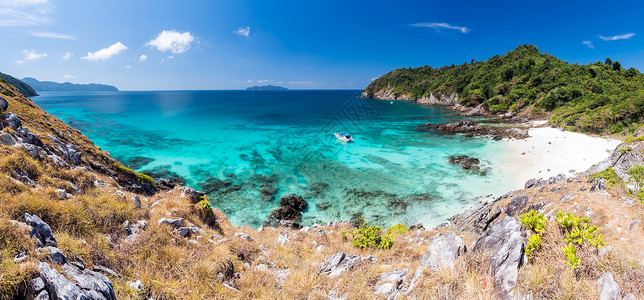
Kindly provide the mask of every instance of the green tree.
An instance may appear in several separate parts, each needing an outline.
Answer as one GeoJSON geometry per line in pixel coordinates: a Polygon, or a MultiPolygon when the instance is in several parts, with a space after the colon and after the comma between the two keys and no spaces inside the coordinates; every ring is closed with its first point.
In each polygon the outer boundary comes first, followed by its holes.
{"type": "Polygon", "coordinates": [[[621,63],[619,61],[615,61],[612,66],[613,68],[613,70],[618,71],[622,70],[621,69],[621,63]]]}

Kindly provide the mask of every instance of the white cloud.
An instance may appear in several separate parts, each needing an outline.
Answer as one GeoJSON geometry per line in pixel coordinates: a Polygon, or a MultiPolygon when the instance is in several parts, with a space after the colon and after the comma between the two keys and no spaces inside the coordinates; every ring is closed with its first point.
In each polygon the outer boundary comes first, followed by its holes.
{"type": "Polygon", "coordinates": [[[371,78],[370,81],[372,81],[372,82],[376,80],[378,78],[371,78]]]}
{"type": "Polygon", "coordinates": [[[68,60],[73,56],[72,53],[68,52],[66,52],[61,58],[61,59],[66,60],[68,60]]]}
{"type": "Polygon", "coordinates": [[[105,60],[110,58],[115,55],[117,55],[128,48],[120,42],[118,42],[106,48],[97,51],[92,53],[93,52],[88,52],[87,56],[81,57],[81,59],[91,60],[92,61],[105,60]]]}
{"type": "Polygon", "coordinates": [[[76,76],[72,75],[66,74],[61,77],[64,79],[72,79],[76,78],[76,76]]]}
{"type": "Polygon", "coordinates": [[[77,40],[77,37],[72,35],[56,33],[48,32],[30,32],[29,34],[36,37],[48,38],[61,39],[73,40],[77,40]]]}
{"type": "Polygon", "coordinates": [[[594,48],[594,45],[592,41],[583,41],[582,44],[583,44],[589,48],[592,48],[590,49],[594,48]]]}
{"type": "Polygon", "coordinates": [[[39,53],[35,50],[23,50],[24,58],[24,60],[34,60],[42,58],[47,56],[47,53],[39,53]]]}
{"type": "Polygon", "coordinates": [[[16,60],[14,61],[18,64],[24,64],[27,63],[23,60],[16,60]]]}
{"type": "Polygon", "coordinates": [[[248,37],[250,32],[250,27],[248,26],[244,26],[246,27],[241,27],[232,32],[235,32],[233,33],[243,36],[248,37]]]}
{"type": "Polygon", "coordinates": [[[28,26],[41,25],[50,23],[49,15],[52,13],[54,6],[47,0],[0,0],[0,27],[21,26],[28,26]]]}
{"type": "Polygon", "coordinates": [[[126,64],[125,69],[130,69],[131,67],[131,65],[127,65],[126,64]]]}
{"type": "Polygon", "coordinates": [[[140,56],[138,60],[139,62],[143,62],[148,59],[147,55],[144,54],[140,56]]]}
{"type": "Polygon", "coordinates": [[[146,43],[147,46],[152,46],[157,48],[157,50],[165,52],[170,51],[173,53],[177,54],[185,52],[189,49],[191,44],[195,39],[195,37],[191,35],[191,33],[187,31],[183,33],[173,30],[167,31],[165,30],[160,33],[153,39],[146,43]]]}
{"type": "Polygon", "coordinates": [[[629,39],[636,35],[634,34],[636,33],[629,33],[625,34],[612,36],[601,36],[600,34],[599,38],[605,41],[611,41],[618,40],[629,39]]]}
{"type": "Polygon", "coordinates": [[[444,29],[448,29],[460,31],[462,33],[466,33],[470,31],[471,30],[466,27],[456,26],[451,25],[447,23],[426,23],[422,22],[424,23],[417,23],[411,24],[409,25],[415,27],[419,27],[432,28],[438,30],[444,29]]]}
{"type": "Polygon", "coordinates": [[[175,57],[171,55],[172,56],[168,56],[167,59],[172,59],[175,57]]]}

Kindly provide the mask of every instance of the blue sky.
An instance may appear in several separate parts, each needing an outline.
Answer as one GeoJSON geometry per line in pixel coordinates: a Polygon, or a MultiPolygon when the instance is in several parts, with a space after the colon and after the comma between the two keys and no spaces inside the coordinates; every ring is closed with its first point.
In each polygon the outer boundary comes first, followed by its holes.
{"type": "Polygon", "coordinates": [[[21,78],[28,76],[43,80],[114,84],[122,90],[232,89],[265,84],[281,85],[293,89],[362,89],[374,78],[398,67],[439,66],[485,59],[496,54],[502,54],[524,43],[534,44],[541,50],[573,63],[601,62],[607,57],[620,61],[625,68],[634,67],[644,71],[644,4],[640,1],[408,1],[252,1],[240,0],[218,1],[131,1],[0,0],[0,71],[21,78]]]}

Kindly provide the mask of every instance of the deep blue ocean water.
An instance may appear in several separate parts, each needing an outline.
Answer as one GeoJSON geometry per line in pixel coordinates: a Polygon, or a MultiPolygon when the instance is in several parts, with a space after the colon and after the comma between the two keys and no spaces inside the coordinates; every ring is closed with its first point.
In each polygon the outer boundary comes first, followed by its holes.
{"type": "Polygon", "coordinates": [[[32,98],[37,105],[81,131],[115,158],[129,166],[133,157],[149,158],[150,162],[141,166],[133,165],[137,171],[174,172],[187,180],[187,184],[201,190],[205,187],[210,190],[211,204],[224,212],[235,225],[259,226],[266,220],[271,211],[279,207],[279,198],[292,193],[303,196],[309,204],[301,219],[303,225],[350,219],[355,213],[363,213],[367,221],[385,226],[397,223],[435,225],[475,202],[477,197],[492,194],[497,195],[515,187],[507,185],[515,175],[503,158],[513,154],[505,142],[486,139],[432,134],[415,130],[419,124],[457,121],[464,118],[442,108],[423,106],[408,102],[395,102],[359,98],[360,91],[211,91],[91,92],[47,92],[32,98]],[[447,162],[448,156],[462,154],[478,157],[490,168],[486,177],[472,174],[447,162]],[[337,140],[332,134],[339,131],[350,133],[357,142],[348,144],[337,140]],[[261,196],[260,190],[275,191],[275,200],[266,195],[261,196]]]}

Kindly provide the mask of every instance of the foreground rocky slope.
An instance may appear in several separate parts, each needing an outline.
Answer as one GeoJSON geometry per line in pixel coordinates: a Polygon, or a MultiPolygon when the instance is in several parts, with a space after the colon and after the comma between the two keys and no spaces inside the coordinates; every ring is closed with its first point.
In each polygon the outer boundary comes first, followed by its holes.
{"type": "MultiPolygon", "coordinates": [[[[37,108],[28,98],[19,95],[1,99],[0,164],[0,299],[11,299],[402,299],[557,299],[641,299],[644,295],[644,256],[642,252],[643,206],[618,185],[610,187],[605,179],[588,179],[586,175],[528,181],[524,190],[514,191],[488,203],[479,203],[435,228],[404,228],[393,238],[391,249],[359,248],[345,239],[347,230],[354,229],[348,221],[300,228],[291,222],[283,222],[283,215],[297,215],[307,206],[303,198],[286,195],[272,225],[285,227],[250,228],[232,226],[217,209],[211,209],[203,193],[165,182],[151,183],[148,178],[125,168],[91,143],[85,136],[37,108]],[[589,216],[591,224],[598,225],[606,246],[598,250],[585,244],[578,246],[579,267],[572,268],[562,250],[567,245],[564,234],[555,219],[559,210],[589,216]],[[546,221],[540,248],[525,256],[533,231],[520,221],[520,216],[531,209],[543,213],[546,221]]],[[[635,140],[619,147],[631,147],[629,159],[612,157],[608,165],[618,169],[634,162],[642,142],[635,140]]],[[[13,88],[0,83],[2,90],[13,88]]]]}

